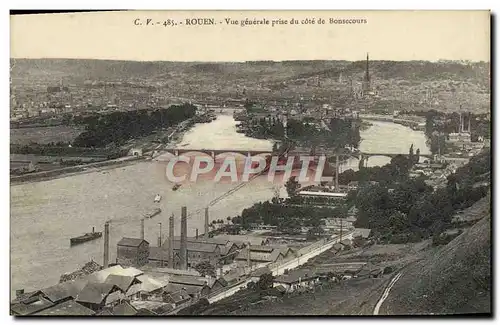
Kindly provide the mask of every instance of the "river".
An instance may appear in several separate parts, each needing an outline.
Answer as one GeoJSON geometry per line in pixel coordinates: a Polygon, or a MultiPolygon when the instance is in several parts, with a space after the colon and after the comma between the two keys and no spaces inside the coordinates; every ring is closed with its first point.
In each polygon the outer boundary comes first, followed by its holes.
{"type": "MultiPolygon", "coordinates": [[[[11,292],[23,288],[27,291],[50,286],[58,282],[61,273],[73,271],[92,259],[102,264],[103,248],[103,238],[73,247],[69,246],[69,239],[89,231],[95,226],[97,230],[102,231],[105,221],[110,219],[110,262],[116,259],[116,244],[123,237],[140,237],[140,217],[154,207],[153,198],[158,192],[163,198],[157,206],[161,207],[162,214],[145,221],[145,238],[152,246],[156,246],[159,233],[159,222],[163,225],[163,238],[168,231],[168,217],[175,213],[175,234],[179,235],[180,211],[182,206],[188,206],[188,214],[204,207],[212,200],[235,186],[231,184],[204,182],[185,185],[175,192],[171,189],[172,185],[165,177],[164,165],[151,160],[104,171],[99,171],[40,182],[11,185],[10,249],[11,253],[11,292]]],[[[184,135],[180,145],[184,147],[222,149],[228,148],[261,150],[272,148],[272,141],[253,139],[236,132],[236,122],[231,116],[221,115],[215,121],[205,124],[198,124],[184,135]]],[[[385,122],[372,122],[372,126],[362,133],[361,151],[370,152],[407,153],[412,142],[415,149],[420,148],[421,153],[428,153],[423,132],[414,131],[404,126],[385,122]]],[[[275,187],[265,178],[257,178],[235,193],[210,208],[210,219],[223,219],[240,214],[242,210],[256,202],[271,199],[275,187]]],[[[191,213],[188,219],[188,235],[194,235],[197,228],[202,234],[204,213],[191,213]]],[[[384,157],[370,157],[369,166],[385,164],[391,159],[384,157]]],[[[343,170],[350,168],[357,169],[358,160],[350,160],[343,166],[343,170]]]]}

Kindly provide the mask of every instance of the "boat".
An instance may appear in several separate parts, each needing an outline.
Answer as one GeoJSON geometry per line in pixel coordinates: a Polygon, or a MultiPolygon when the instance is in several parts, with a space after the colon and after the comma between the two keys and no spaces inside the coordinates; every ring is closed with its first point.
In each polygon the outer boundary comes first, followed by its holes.
{"type": "Polygon", "coordinates": [[[160,202],[162,197],[158,194],[157,194],[154,199],[154,200],[155,203],[159,203],[160,202]]]}
{"type": "Polygon", "coordinates": [[[162,210],[159,208],[157,208],[152,211],[153,212],[148,213],[143,217],[148,218],[152,218],[157,215],[161,213],[162,210]]]}
{"type": "Polygon", "coordinates": [[[70,239],[70,242],[71,246],[79,244],[96,239],[102,237],[102,232],[95,232],[93,227],[91,233],[87,233],[81,236],[75,237],[70,239]]]}
{"type": "Polygon", "coordinates": [[[179,184],[175,184],[172,189],[174,191],[175,191],[181,187],[181,185],[179,184]]]}

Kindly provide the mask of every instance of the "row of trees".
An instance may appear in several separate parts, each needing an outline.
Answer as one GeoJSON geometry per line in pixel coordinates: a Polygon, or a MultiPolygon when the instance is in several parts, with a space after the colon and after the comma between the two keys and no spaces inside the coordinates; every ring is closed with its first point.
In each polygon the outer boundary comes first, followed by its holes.
{"type": "Polygon", "coordinates": [[[117,149],[111,152],[108,149],[107,151],[101,150],[96,150],[89,148],[71,146],[65,145],[59,146],[56,144],[51,144],[47,145],[43,144],[31,143],[29,145],[13,144],[10,145],[10,152],[13,154],[32,154],[44,156],[68,156],[89,157],[93,157],[100,158],[105,157],[108,159],[112,159],[116,157],[122,156],[126,154],[126,152],[117,149]]]}
{"type": "Polygon", "coordinates": [[[74,141],[74,146],[83,147],[104,147],[112,143],[118,146],[124,144],[127,140],[138,137],[146,136],[158,129],[173,126],[195,115],[196,107],[190,104],[184,104],[180,105],[173,105],[167,108],[158,109],[153,111],[144,110],[121,112],[114,112],[108,115],[95,115],[86,118],[86,130],[77,137],[74,141]]]}
{"type": "Polygon", "coordinates": [[[251,129],[247,130],[247,135],[252,137],[270,139],[268,138],[275,139],[283,139],[285,132],[285,128],[283,122],[275,118],[272,118],[267,120],[264,118],[258,119],[258,123],[252,125],[251,129]]]}
{"type": "Polygon", "coordinates": [[[398,155],[391,159],[389,164],[382,166],[378,166],[366,168],[362,162],[360,164],[360,169],[357,171],[350,169],[339,174],[339,184],[347,185],[349,183],[353,181],[366,182],[370,181],[385,182],[392,182],[404,180],[408,178],[409,171],[415,162],[417,157],[411,159],[402,155],[398,155]]]}
{"type": "MultiPolygon", "coordinates": [[[[269,118],[261,118],[247,131],[247,135],[258,138],[284,139],[285,131],[288,138],[296,142],[302,142],[313,146],[322,145],[335,148],[343,148],[347,146],[356,148],[361,140],[359,129],[359,125],[350,119],[338,118],[331,118],[327,124],[330,131],[319,128],[316,124],[313,119],[304,119],[300,120],[294,119],[288,119],[286,129],[283,122],[274,117],[269,118]]],[[[246,101],[245,108],[249,114],[259,111],[254,103],[246,101]]]]}
{"type": "Polygon", "coordinates": [[[274,204],[270,202],[260,202],[255,204],[251,207],[243,210],[241,216],[237,216],[232,219],[233,223],[240,226],[244,229],[250,229],[253,224],[263,224],[276,226],[278,231],[290,234],[297,234],[301,232],[301,227],[318,227],[324,224],[322,219],[331,217],[341,212],[339,212],[327,207],[323,208],[322,207],[304,206],[300,207],[296,206],[289,206],[285,204],[274,204]]]}

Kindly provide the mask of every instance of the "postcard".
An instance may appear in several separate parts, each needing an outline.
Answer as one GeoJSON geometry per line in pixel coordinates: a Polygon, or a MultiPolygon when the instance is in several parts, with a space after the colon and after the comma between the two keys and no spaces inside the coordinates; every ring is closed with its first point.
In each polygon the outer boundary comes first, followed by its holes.
{"type": "Polygon", "coordinates": [[[16,316],[198,316],[435,315],[492,315],[491,232],[491,112],[490,11],[137,11],[123,11],[11,14],[10,102],[10,314],[16,316]]]}

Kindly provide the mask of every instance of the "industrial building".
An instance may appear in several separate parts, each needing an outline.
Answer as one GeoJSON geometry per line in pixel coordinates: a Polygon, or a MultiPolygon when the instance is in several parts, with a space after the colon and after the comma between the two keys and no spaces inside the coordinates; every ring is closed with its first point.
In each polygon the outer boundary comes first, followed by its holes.
{"type": "Polygon", "coordinates": [[[149,249],[149,244],[146,240],[142,239],[130,238],[124,237],[118,242],[117,247],[117,264],[124,266],[134,266],[139,267],[144,265],[148,263],[149,249]]]}
{"type": "Polygon", "coordinates": [[[249,247],[246,247],[240,251],[238,255],[236,256],[235,261],[238,265],[243,266],[253,265],[257,264],[270,262],[273,263],[280,262],[290,258],[295,257],[290,247],[282,248],[278,248],[267,246],[254,246],[250,245],[249,247]]]}
{"type": "MultiPolygon", "coordinates": [[[[214,265],[216,265],[222,256],[221,249],[218,244],[212,243],[197,242],[191,241],[186,241],[187,255],[187,267],[193,267],[197,264],[203,261],[207,261],[214,265]]],[[[173,240],[173,247],[174,255],[180,255],[181,249],[182,240],[173,240]]],[[[165,251],[169,251],[169,240],[167,240],[163,243],[162,247],[165,251]]]]}

